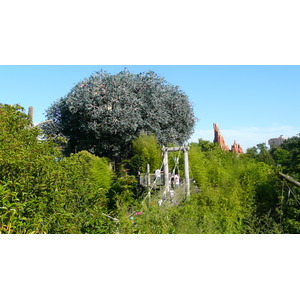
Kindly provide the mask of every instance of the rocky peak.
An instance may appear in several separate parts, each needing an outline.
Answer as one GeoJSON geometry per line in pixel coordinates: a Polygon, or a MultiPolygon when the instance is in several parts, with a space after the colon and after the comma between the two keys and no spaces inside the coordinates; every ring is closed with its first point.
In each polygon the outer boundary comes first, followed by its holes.
{"type": "Polygon", "coordinates": [[[236,143],[236,141],[234,141],[234,143],[231,147],[231,151],[239,154],[242,153],[244,153],[242,147],[241,148],[240,144],[236,143]]]}
{"type": "Polygon", "coordinates": [[[223,136],[221,135],[219,127],[217,123],[215,123],[213,124],[214,130],[214,143],[218,143],[220,146],[222,150],[227,151],[231,151],[240,154],[240,153],[244,153],[242,148],[240,144],[236,143],[236,141],[233,142],[235,143],[231,146],[231,150],[229,150],[229,148],[226,144],[223,136]]]}
{"type": "Polygon", "coordinates": [[[227,145],[225,143],[224,137],[221,135],[219,127],[217,123],[215,123],[213,124],[214,130],[214,143],[218,143],[220,145],[221,149],[225,151],[229,151],[229,149],[227,145]]]}

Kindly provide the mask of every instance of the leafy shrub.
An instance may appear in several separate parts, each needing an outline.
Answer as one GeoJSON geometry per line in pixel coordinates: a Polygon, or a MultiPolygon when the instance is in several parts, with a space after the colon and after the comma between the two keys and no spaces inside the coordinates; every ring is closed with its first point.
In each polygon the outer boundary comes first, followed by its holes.
{"type": "Polygon", "coordinates": [[[62,157],[58,148],[50,141],[39,140],[40,130],[31,126],[31,121],[23,112],[21,106],[0,105],[0,170],[1,204],[2,209],[1,220],[1,232],[43,232],[47,231],[47,226],[45,221],[50,215],[62,213],[60,204],[64,196],[61,190],[61,179],[62,171],[58,166],[58,162],[62,157]],[[10,228],[8,231],[4,228],[10,228]]]}
{"type": "MultiPolygon", "coordinates": [[[[211,233],[242,233],[245,229],[245,222],[254,215],[256,206],[262,207],[264,202],[274,201],[276,206],[278,196],[273,185],[275,176],[273,169],[264,163],[257,163],[245,155],[238,155],[234,153],[225,152],[218,148],[208,147],[204,152],[201,144],[192,144],[190,152],[190,163],[193,176],[200,187],[201,193],[194,197],[198,198],[197,204],[199,213],[202,217],[199,226],[203,227],[202,232],[211,233]]],[[[261,209],[261,215],[268,212],[261,209]]]]}
{"type": "Polygon", "coordinates": [[[98,158],[86,152],[76,154],[69,158],[64,158],[59,148],[50,140],[41,140],[39,137],[41,133],[39,129],[32,127],[31,121],[20,106],[0,105],[0,228],[0,232],[5,233],[74,233],[102,231],[109,228],[109,221],[103,217],[102,212],[106,212],[106,194],[112,183],[112,173],[109,168],[108,161],[103,158],[98,158]]]}
{"type": "Polygon", "coordinates": [[[132,148],[133,156],[130,161],[130,166],[133,174],[137,174],[139,172],[143,173],[146,172],[146,167],[148,163],[150,166],[150,172],[154,172],[156,169],[160,169],[162,161],[161,148],[157,142],[154,135],[149,135],[142,133],[141,135],[132,141],[132,148]]]}

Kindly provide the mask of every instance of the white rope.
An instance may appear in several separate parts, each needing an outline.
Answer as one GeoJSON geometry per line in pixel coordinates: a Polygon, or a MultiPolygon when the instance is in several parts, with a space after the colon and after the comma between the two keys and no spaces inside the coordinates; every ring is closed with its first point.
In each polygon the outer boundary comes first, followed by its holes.
{"type": "Polygon", "coordinates": [[[120,221],[116,218],[110,216],[103,213],[101,214],[103,215],[114,220],[115,222],[119,222],[120,221]]]}
{"type": "Polygon", "coordinates": [[[298,204],[299,202],[299,201],[296,196],[293,192],[292,190],[285,180],[284,181],[284,182],[288,188],[289,189],[288,194],[288,198],[287,203],[289,203],[290,195],[291,193],[294,197],[294,198],[297,202],[298,204]]]}
{"type": "MultiPolygon", "coordinates": [[[[148,193],[151,193],[152,190],[156,183],[158,177],[155,177],[155,179],[150,187],[150,191],[149,189],[148,193]]],[[[144,202],[145,201],[148,196],[149,198],[149,195],[147,194],[143,200],[142,202],[144,202]]],[[[162,162],[160,169],[161,170],[163,166],[164,162],[162,162]]]]}
{"type": "MultiPolygon", "coordinates": [[[[178,174],[179,172],[179,161],[182,149],[182,147],[179,147],[177,158],[176,156],[174,160],[174,154],[172,157],[175,163],[171,175],[174,177],[176,168],[178,168],[178,174]]],[[[156,183],[158,177],[156,177],[149,189],[148,192],[148,193],[145,197],[142,202],[144,202],[149,196],[149,192],[150,194],[152,190],[156,183]]],[[[171,178],[169,178],[169,180],[165,185],[167,184],[169,188],[168,189],[170,195],[171,187],[171,178]]],[[[164,164],[164,159],[160,168],[161,171],[164,164]]],[[[165,187],[164,194],[166,194],[166,189],[165,187]]]]}

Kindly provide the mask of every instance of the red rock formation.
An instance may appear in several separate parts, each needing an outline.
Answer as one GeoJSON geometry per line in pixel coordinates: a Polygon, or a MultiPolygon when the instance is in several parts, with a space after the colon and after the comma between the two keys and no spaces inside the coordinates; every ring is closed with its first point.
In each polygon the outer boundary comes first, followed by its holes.
{"type": "Polygon", "coordinates": [[[219,125],[215,123],[213,124],[214,130],[214,143],[218,143],[220,145],[221,149],[225,151],[229,151],[229,149],[227,145],[225,143],[224,137],[221,135],[220,130],[218,126],[219,125]]]}
{"type": "Polygon", "coordinates": [[[215,123],[213,124],[214,130],[214,143],[218,143],[220,146],[222,150],[227,151],[231,151],[237,153],[237,154],[244,153],[242,147],[234,141],[234,143],[231,147],[231,150],[229,150],[229,148],[225,143],[224,137],[221,135],[220,130],[218,126],[219,125],[215,123]]]}
{"type": "Polygon", "coordinates": [[[231,147],[231,151],[237,153],[237,154],[244,153],[242,148],[239,143],[238,145],[235,140],[234,143],[231,147]]]}

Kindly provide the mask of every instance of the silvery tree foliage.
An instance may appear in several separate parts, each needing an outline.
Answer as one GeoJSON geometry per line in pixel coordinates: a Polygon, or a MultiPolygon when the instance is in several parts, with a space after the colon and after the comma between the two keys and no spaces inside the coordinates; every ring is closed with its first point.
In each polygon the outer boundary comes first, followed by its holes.
{"type": "Polygon", "coordinates": [[[68,143],[66,149],[66,154],[87,150],[96,155],[108,157],[117,160],[129,157],[132,139],[138,136],[141,132],[154,134],[160,144],[165,145],[172,143],[179,145],[183,144],[192,134],[195,121],[193,110],[186,94],[177,87],[169,83],[163,78],[151,71],[145,73],[135,74],[125,70],[115,75],[111,75],[104,71],[94,73],[87,79],[76,84],[67,95],[56,102],[47,110],[46,118],[54,120],[43,127],[47,134],[66,137],[68,143]]]}

